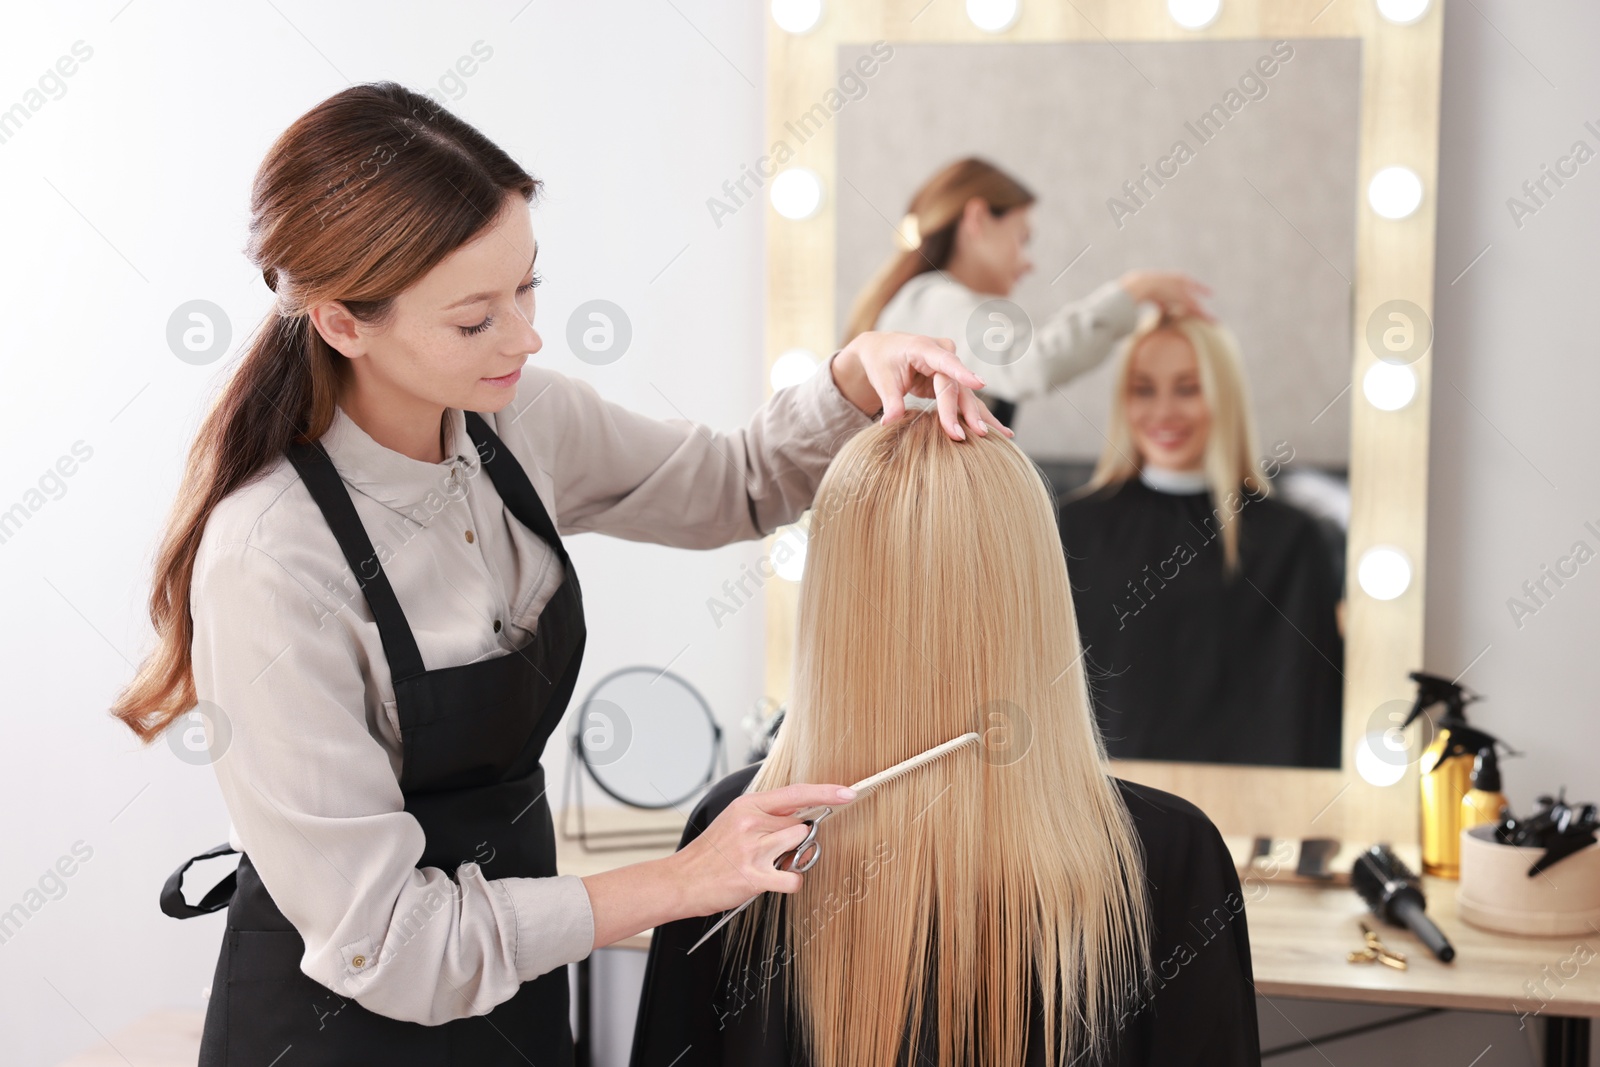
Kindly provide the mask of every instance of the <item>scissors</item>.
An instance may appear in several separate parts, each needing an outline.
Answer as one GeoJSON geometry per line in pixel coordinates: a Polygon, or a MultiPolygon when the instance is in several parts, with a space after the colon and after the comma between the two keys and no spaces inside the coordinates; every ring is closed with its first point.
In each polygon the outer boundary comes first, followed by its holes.
{"type": "MultiPolygon", "coordinates": [[[[851,787],[856,795],[855,802],[879,787],[948,754],[981,742],[981,734],[969,732],[905,760],[856,783],[851,787]]],[[[816,840],[818,824],[834,812],[834,807],[823,805],[800,810],[794,816],[809,825],[808,833],[796,848],[780,854],[774,866],[798,873],[804,873],[812,868],[820,856],[820,845],[816,840]],[[790,856],[786,866],[781,862],[785,853],[790,856]]],[[[759,892],[725,915],[704,934],[687,952],[692,953],[733,918],[748,907],[759,897],[759,892]]]]}
{"type": "MultiPolygon", "coordinates": [[[[807,823],[809,828],[807,834],[795,848],[779,855],[774,865],[779,868],[797,873],[803,873],[810,870],[820,857],[820,844],[817,840],[817,829],[822,820],[834,813],[832,806],[817,806],[795,813],[800,820],[807,823]],[[783,856],[789,856],[786,864],[783,856]]],[[[711,927],[705,933],[685,954],[692,953],[735,917],[749,907],[759,897],[758,893],[727,913],[711,927]]]]}
{"type": "Polygon", "coordinates": [[[1363,950],[1348,952],[1347,957],[1348,962],[1357,963],[1378,962],[1396,969],[1403,970],[1407,969],[1406,956],[1402,953],[1394,952],[1385,946],[1376,932],[1363,920],[1360,925],[1364,935],[1365,946],[1363,950]]]}

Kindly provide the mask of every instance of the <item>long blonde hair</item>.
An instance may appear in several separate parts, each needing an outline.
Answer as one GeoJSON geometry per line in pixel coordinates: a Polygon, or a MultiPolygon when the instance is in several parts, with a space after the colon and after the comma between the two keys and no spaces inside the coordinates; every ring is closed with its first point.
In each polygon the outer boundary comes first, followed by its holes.
{"type": "Polygon", "coordinates": [[[1064,1064],[1110,1043],[1118,1015],[1149,981],[1149,913],[1140,840],[1108,768],[1087,691],[1068,577],[1048,488],[1032,460],[1000,433],[953,442],[935,419],[918,416],[859,432],[834,458],[814,501],[800,604],[793,695],[781,730],[749,791],[804,781],[852,782],[972,730],[985,739],[877,790],[825,822],[821,857],[796,895],[767,895],[735,920],[724,947],[729,956],[784,956],[788,1000],[797,1010],[810,1061],[818,1067],[874,1067],[895,1062],[906,1030],[918,1035],[931,1009],[940,1063],[1022,1064],[1031,1010],[1043,1010],[1048,1062],[1064,1064]]]}
{"type": "Polygon", "coordinates": [[[859,334],[873,329],[882,310],[905,283],[920,274],[946,268],[955,247],[956,234],[967,202],[973,197],[981,197],[995,216],[1035,202],[1035,195],[1018,180],[980,157],[965,157],[948,164],[927,180],[914,194],[901,221],[898,237],[899,250],[891,255],[861,290],[853,304],[840,345],[846,345],[859,334]]]}
{"type": "Polygon", "coordinates": [[[1115,362],[1113,396],[1105,445],[1089,482],[1069,496],[1072,500],[1120,484],[1140,474],[1142,459],[1138,455],[1126,409],[1135,355],[1144,339],[1161,330],[1178,332],[1188,341],[1196,356],[1202,393],[1210,409],[1211,421],[1203,462],[1216,526],[1222,533],[1226,574],[1239,573],[1239,533],[1244,502],[1241,487],[1263,497],[1272,495],[1271,481],[1258,476],[1255,470],[1259,449],[1247,382],[1236,338],[1226,326],[1194,316],[1153,315],[1146,319],[1124,343],[1115,362]]]}

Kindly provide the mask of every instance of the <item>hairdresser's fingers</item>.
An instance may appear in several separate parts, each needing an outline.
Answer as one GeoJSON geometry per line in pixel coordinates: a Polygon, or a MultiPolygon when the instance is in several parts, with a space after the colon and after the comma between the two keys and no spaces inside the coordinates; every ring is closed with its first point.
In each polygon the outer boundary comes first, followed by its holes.
{"type": "Polygon", "coordinates": [[[839,807],[850,802],[854,795],[847,787],[835,784],[794,783],[769,790],[745,795],[739,799],[746,801],[768,815],[786,818],[806,808],[825,806],[839,807]]]}
{"type": "Polygon", "coordinates": [[[798,823],[767,835],[763,841],[756,868],[767,888],[776,891],[791,891],[783,888],[792,874],[781,869],[779,861],[802,845],[811,828],[803,823],[798,823]]]}
{"type": "Polygon", "coordinates": [[[733,908],[754,895],[766,891],[793,892],[793,873],[778,871],[773,864],[782,853],[798,846],[809,830],[803,823],[775,824],[775,819],[742,796],[730,803],[706,829],[676,853],[671,861],[679,868],[679,880],[691,898],[691,914],[702,915],[733,908]]]}
{"type": "Polygon", "coordinates": [[[971,389],[983,388],[986,384],[982,378],[963,364],[957,355],[954,341],[949,338],[935,338],[915,336],[907,351],[915,370],[926,375],[945,374],[959,384],[971,389]]]}
{"type": "Polygon", "coordinates": [[[1180,302],[1180,313],[1198,317],[1208,322],[1216,322],[1215,318],[1200,301],[1200,294],[1196,291],[1186,291],[1180,302]]]}
{"type": "Polygon", "coordinates": [[[871,332],[859,335],[853,342],[861,345],[859,360],[863,370],[882,404],[881,423],[892,423],[905,412],[904,395],[910,383],[904,369],[904,361],[891,354],[893,350],[882,347],[885,343],[893,344],[900,335],[871,332]]]}
{"type": "MultiPolygon", "coordinates": [[[[954,340],[907,333],[869,331],[857,336],[852,342],[868,381],[879,396],[883,406],[881,422],[887,425],[897,421],[905,415],[904,397],[909,390],[913,395],[925,396],[923,383],[943,372],[969,388],[983,387],[983,380],[965,368],[957,357],[954,340]]],[[[946,418],[947,433],[951,426],[946,418]]]]}
{"type": "Polygon", "coordinates": [[[941,372],[934,374],[935,391],[940,421],[949,436],[957,440],[966,440],[966,430],[961,426],[960,409],[962,388],[948,376],[941,372]]]}
{"type": "Polygon", "coordinates": [[[679,866],[681,882],[691,894],[695,914],[707,914],[736,907],[751,896],[764,891],[793,892],[800,886],[799,874],[778,869],[775,864],[779,857],[799,846],[810,830],[804,823],[793,819],[794,812],[822,805],[838,807],[850,802],[840,796],[841,787],[799,784],[760,793],[746,794],[735,798],[706,829],[675,854],[673,862],[679,866]]]}
{"type": "Polygon", "coordinates": [[[1210,295],[1211,290],[1202,283],[1186,274],[1174,273],[1165,277],[1162,286],[1163,302],[1170,312],[1178,316],[1192,315],[1214,323],[1214,318],[1201,302],[1202,296],[1210,295]]]}
{"type": "Polygon", "coordinates": [[[914,334],[894,333],[890,331],[870,330],[857,336],[851,343],[858,347],[861,369],[883,405],[882,424],[889,424],[906,413],[906,390],[915,385],[915,375],[910,368],[910,360],[906,356],[906,341],[916,341],[914,334]]]}
{"type": "Polygon", "coordinates": [[[986,436],[989,428],[997,427],[1009,437],[1014,436],[1013,432],[998,420],[979,396],[975,393],[964,390],[962,397],[962,412],[967,424],[972,427],[982,436],[986,436]]]}

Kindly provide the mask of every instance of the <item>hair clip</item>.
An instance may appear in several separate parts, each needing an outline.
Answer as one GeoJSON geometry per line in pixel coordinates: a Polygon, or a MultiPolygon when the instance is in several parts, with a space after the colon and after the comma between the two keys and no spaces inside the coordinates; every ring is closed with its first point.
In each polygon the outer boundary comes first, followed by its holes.
{"type": "Polygon", "coordinates": [[[904,250],[914,250],[920,247],[921,239],[919,223],[915,212],[908,212],[902,219],[896,231],[897,244],[904,250]]]}

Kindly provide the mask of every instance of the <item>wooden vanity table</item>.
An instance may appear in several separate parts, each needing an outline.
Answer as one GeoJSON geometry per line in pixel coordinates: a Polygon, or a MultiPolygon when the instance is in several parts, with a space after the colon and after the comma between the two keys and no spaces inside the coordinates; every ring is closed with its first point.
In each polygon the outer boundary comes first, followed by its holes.
{"type": "Polygon", "coordinates": [[[1456,881],[1423,876],[1428,913],[1457,951],[1452,963],[1439,962],[1407,929],[1380,924],[1352,889],[1264,883],[1245,899],[1256,991],[1263,996],[1511,1014],[1544,1024],[1546,1066],[1585,1067],[1589,1064],[1590,1020],[1600,1016],[1600,930],[1584,936],[1530,938],[1492,933],[1462,922],[1456,914],[1456,881]],[[1388,947],[1406,954],[1408,970],[1346,962],[1346,952],[1362,947],[1361,919],[1366,918],[1388,947]]]}

